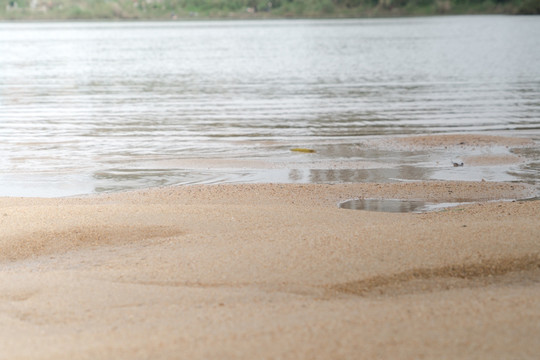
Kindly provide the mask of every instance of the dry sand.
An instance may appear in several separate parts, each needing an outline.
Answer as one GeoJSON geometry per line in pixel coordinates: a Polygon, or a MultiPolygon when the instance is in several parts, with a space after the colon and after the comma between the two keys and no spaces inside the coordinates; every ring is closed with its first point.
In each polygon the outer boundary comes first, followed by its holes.
{"type": "Polygon", "coordinates": [[[422,182],[401,184],[276,185],[185,186],[80,198],[54,199],[0,198],[0,359],[272,359],[443,359],[536,359],[540,352],[540,201],[486,202],[426,214],[394,214],[338,209],[337,202],[357,197],[427,199],[440,201],[509,199],[530,196],[532,188],[516,184],[441,182],[422,182]]]}

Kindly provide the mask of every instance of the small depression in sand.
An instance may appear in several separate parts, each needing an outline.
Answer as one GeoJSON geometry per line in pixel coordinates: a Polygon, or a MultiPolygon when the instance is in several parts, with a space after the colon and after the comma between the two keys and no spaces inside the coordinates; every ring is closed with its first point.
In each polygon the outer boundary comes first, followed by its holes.
{"type": "Polygon", "coordinates": [[[419,213],[437,210],[450,207],[474,202],[472,201],[447,202],[443,203],[429,202],[421,200],[386,199],[351,199],[340,203],[339,207],[344,209],[374,211],[379,212],[402,213],[419,213]]]}

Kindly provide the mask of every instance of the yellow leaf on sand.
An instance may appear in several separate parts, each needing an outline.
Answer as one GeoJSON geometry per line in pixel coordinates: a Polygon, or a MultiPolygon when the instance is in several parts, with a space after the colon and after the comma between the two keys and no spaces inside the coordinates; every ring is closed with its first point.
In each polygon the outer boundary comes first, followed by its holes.
{"type": "Polygon", "coordinates": [[[311,149],[303,148],[292,148],[291,151],[298,152],[311,153],[315,153],[315,150],[311,149]]]}

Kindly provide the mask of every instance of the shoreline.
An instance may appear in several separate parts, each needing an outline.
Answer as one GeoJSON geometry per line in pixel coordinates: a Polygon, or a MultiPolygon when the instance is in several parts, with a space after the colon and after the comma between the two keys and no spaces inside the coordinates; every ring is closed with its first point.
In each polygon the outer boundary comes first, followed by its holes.
{"type": "Polygon", "coordinates": [[[156,18],[81,18],[34,18],[16,19],[0,18],[0,24],[33,23],[131,23],[150,23],[154,22],[159,23],[185,23],[208,22],[261,21],[302,21],[319,20],[323,21],[340,20],[374,20],[395,19],[443,17],[472,17],[495,16],[515,16],[526,17],[535,15],[524,15],[508,13],[466,13],[444,14],[432,14],[393,15],[389,14],[373,16],[354,16],[332,17],[236,17],[220,17],[180,18],[176,19],[156,18]]]}
{"type": "Polygon", "coordinates": [[[416,182],[395,184],[265,184],[180,186],[70,198],[0,198],[0,280],[4,287],[1,295],[0,358],[58,359],[107,358],[291,358],[488,358],[533,358],[540,350],[536,335],[540,332],[540,201],[481,202],[429,213],[388,213],[338,209],[338,201],[353,197],[455,199],[466,196],[481,200],[523,196],[535,189],[528,185],[482,182],[416,182]]]}
{"type": "Polygon", "coordinates": [[[190,16],[186,10],[183,15],[174,17],[168,16],[156,16],[140,17],[136,16],[130,17],[64,17],[41,17],[0,18],[0,23],[4,22],[8,23],[13,22],[185,22],[208,21],[237,21],[294,20],[331,20],[364,19],[387,19],[425,17],[475,16],[524,16],[537,15],[537,13],[519,13],[516,8],[512,9],[502,9],[496,6],[488,10],[480,10],[472,8],[468,9],[460,9],[456,11],[446,11],[440,12],[432,10],[418,9],[412,12],[408,12],[401,8],[389,9],[382,9],[372,8],[366,11],[357,11],[353,13],[348,13],[345,11],[341,11],[336,14],[307,14],[299,15],[291,14],[285,15],[266,13],[264,12],[255,14],[243,13],[204,15],[190,16]]]}
{"type": "Polygon", "coordinates": [[[499,133],[449,133],[445,134],[393,136],[373,136],[355,139],[331,139],[324,141],[264,141],[259,140],[243,141],[233,141],[227,146],[244,147],[239,153],[210,154],[201,157],[171,156],[135,157],[124,166],[116,165],[112,170],[102,158],[89,165],[96,168],[89,172],[85,167],[75,168],[65,173],[56,174],[45,166],[33,172],[16,172],[4,174],[1,185],[3,196],[41,197],[50,198],[85,196],[149,189],[157,187],[229,184],[328,184],[381,183],[394,184],[416,182],[459,181],[518,184],[523,182],[538,189],[527,198],[539,195],[538,171],[535,164],[539,149],[537,136],[533,133],[526,136],[503,136],[499,133]],[[299,146],[310,149],[310,154],[290,151],[299,146]],[[145,169],[153,169],[149,174],[145,169]]]}

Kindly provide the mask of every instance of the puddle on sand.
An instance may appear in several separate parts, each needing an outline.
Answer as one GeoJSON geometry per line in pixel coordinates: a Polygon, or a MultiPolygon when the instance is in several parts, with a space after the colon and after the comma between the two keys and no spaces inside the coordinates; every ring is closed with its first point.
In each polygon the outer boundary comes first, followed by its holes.
{"type": "Polygon", "coordinates": [[[375,211],[380,212],[403,213],[409,213],[407,212],[417,213],[426,212],[469,203],[471,202],[457,202],[437,203],[418,200],[385,199],[352,199],[340,203],[338,207],[345,209],[375,211]]]}

